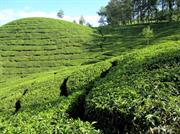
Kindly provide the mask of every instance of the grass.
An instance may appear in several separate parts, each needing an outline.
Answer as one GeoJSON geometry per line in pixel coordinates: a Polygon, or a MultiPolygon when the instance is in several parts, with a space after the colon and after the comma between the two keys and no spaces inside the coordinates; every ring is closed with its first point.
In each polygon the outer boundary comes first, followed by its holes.
{"type": "Polygon", "coordinates": [[[0,27],[0,77],[0,86],[0,132],[5,134],[18,133],[32,134],[43,133],[47,134],[72,133],[92,134],[101,133],[107,134],[130,133],[179,133],[179,121],[180,113],[179,109],[180,69],[180,31],[179,22],[152,24],[151,25],[155,35],[148,45],[140,33],[146,25],[136,25],[116,27],[107,26],[93,29],[68,22],[45,18],[28,18],[12,22],[0,27]],[[103,32],[103,38],[98,32],[100,28],[103,32]]]}

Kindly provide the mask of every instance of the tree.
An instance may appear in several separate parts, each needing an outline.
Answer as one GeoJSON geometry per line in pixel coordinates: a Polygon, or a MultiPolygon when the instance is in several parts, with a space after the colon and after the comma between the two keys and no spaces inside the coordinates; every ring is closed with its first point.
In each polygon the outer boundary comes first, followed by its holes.
{"type": "Polygon", "coordinates": [[[147,0],[145,7],[145,9],[146,19],[148,23],[152,20],[155,20],[157,17],[157,13],[158,11],[157,6],[158,0],[147,0]]]}
{"type": "Polygon", "coordinates": [[[159,11],[158,12],[156,18],[157,21],[162,21],[167,20],[167,13],[166,6],[166,2],[165,1],[167,0],[158,0],[159,11]]]}
{"type": "Polygon", "coordinates": [[[149,45],[150,41],[150,39],[154,37],[154,34],[153,29],[149,28],[151,27],[149,26],[147,27],[146,27],[142,30],[142,34],[146,41],[147,41],[147,45],[149,45]]]}
{"type": "Polygon", "coordinates": [[[99,16],[106,16],[107,15],[107,11],[106,7],[101,7],[99,11],[97,12],[99,16]]]}
{"type": "Polygon", "coordinates": [[[133,5],[132,0],[111,0],[106,7],[106,12],[107,22],[114,25],[125,24],[131,23],[132,22],[133,14],[133,5]]]}
{"type": "Polygon", "coordinates": [[[79,24],[84,25],[86,21],[85,20],[83,16],[81,16],[79,20],[79,24]]]}
{"type": "Polygon", "coordinates": [[[131,23],[132,23],[133,15],[133,7],[132,0],[123,0],[123,12],[125,13],[124,16],[124,24],[131,23]]]}
{"type": "Polygon", "coordinates": [[[99,21],[97,22],[100,23],[101,26],[104,26],[106,24],[107,20],[106,19],[107,15],[107,11],[106,7],[101,7],[99,11],[97,12],[100,17],[99,21]]]}
{"type": "Polygon", "coordinates": [[[173,5],[175,0],[166,0],[167,6],[168,6],[169,16],[168,14],[169,18],[169,21],[172,21],[173,11],[173,5]]]}
{"type": "Polygon", "coordinates": [[[63,18],[64,16],[64,11],[63,10],[59,10],[57,14],[57,15],[59,18],[63,18]]]}
{"type": "Polygon", "coordinates": [[[121,1],[117,0],[110,0],[110,1],[106,7],[106,11],[107,21],[108,23],[114,25],[118,25],[120,22],[122,14],[121,9],[122,9],[121,6],[121,1]]]}
{"type": "Polygon", "coordinates": [[[86,26],[90,27],[94,27],[88,22],[87,21],[86,26]]]}
{"type": "Polygon", "coordinates": [[[179,21],[180,17],[180,0],[176,0],[175,2],[176,8],[175,14],[177,18],[177,21],[179,21]]]}
{"type": "Polygon", "coordinates": [[[100,22],[100,26],[104,26],[106,23],[105,17],[101,16],[98,22],[99,24],[100,22]]]}
{"type": "Polygon", "coordinates": [[[110,0],[106,7],[101,7],[98,13],[98,14],[101,18],[100,17],[99,23],[104,24],[104,21],[106,21],[106,23],[113,25],[123,25],[135,23],[147,23],[165,21],[169,21],[176,20],[176,21],[180,19],[180,0],[110,0]]]}
{"type": "Polygon", "coordinates": [[[73,23],[77,24],[76,20],[73,20],[73,23]]]}

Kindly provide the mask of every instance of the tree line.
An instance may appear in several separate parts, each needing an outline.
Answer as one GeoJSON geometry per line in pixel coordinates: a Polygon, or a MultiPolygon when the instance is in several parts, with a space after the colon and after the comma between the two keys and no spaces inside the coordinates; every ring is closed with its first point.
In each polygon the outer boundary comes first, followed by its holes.
{"type": "Polygon", "coordinates": [[[134,24],[141,23],[150,23],[154,22],[171,21],[179,21],[180,19],[180,0],[110,0],[110,2],[106,5],[108,6],[102,7],[97,14],[101,16],[99,22],[102,26],[103,25],[106,23],[116,25],[134,24]]]}
{"type": "MultiPolygon", "coordinates": [[[[81,25],[85,25],[91,27],[93,26],[88,22],[86,24],[86,21],[84,17],[82,15],[79,19],[79,24],[81,25]]],[[[62,19],[64,16],[64,11],[62,9],[57,12],[57,17],[62,19]]],[[[72,22],[77,24],[77,21],[75,20],[72,22]]]]}

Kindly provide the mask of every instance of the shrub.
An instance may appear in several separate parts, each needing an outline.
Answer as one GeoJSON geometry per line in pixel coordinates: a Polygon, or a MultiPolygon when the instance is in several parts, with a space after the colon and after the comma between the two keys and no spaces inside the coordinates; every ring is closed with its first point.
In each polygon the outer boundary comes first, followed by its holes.
{"type": "Polygon", "coordinates": [[[150,39],[154,37],[154,34],[153,29],[149,28],[151,27],[150,26],[146,27],[142,30],[142,34],[145,39],[146,39],[147,43],[148,46],[150,42],[150,39]]]}

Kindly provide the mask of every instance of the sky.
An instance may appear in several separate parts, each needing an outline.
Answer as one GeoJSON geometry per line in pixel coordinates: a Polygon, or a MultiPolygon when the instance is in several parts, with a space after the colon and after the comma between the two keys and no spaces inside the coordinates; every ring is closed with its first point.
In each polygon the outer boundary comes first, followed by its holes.
{"type": "Polygon", "coordinates": [[[22,18],[33,17],[44,17],[57,18],[57,13],[61,8],[64,12],[64,20],[71,21],[76,20],[78,23],[80,16],[84,16],[85,20],[94,26],[98,26],[99,15],[98,17],[97,12],[99,10],[101,6],[106,6],[109,0],[0,0],[0,25],[2,25],[14,20],[22,18]]]}

